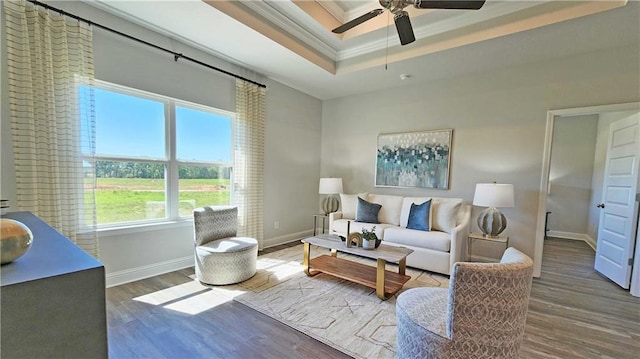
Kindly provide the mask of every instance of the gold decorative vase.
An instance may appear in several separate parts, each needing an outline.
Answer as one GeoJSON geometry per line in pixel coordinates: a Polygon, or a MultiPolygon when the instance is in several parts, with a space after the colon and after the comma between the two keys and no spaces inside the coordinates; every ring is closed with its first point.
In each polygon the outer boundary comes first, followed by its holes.
{"type": "Polygon", "coordinates": [[[26,253],[33,243],[33,235],[30,229],[22,223],[18,221],[6,218],[0,218],[0,264],[4,264],[12,262],[26,253]]]}

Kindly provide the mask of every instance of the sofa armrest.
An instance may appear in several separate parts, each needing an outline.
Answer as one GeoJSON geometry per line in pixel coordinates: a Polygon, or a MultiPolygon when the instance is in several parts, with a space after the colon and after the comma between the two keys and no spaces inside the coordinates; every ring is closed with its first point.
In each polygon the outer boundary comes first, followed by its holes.
{"type": "Polygon", "coordinates": [[[465,255],[466,241],[470,232],[471,205],[463,205],[461,219],[456,227],[452,229],[451,234],[450,261],[449,274],[454,263],[466,260],[465,255]]]}
{"type": "Polygon", "coordinates": [[[340,211],[335,212],[329,213],[329,234],[333,234],[334,233],[333,228],[333,223],[335,220],[342,219],[342,212],[340,211]]]}

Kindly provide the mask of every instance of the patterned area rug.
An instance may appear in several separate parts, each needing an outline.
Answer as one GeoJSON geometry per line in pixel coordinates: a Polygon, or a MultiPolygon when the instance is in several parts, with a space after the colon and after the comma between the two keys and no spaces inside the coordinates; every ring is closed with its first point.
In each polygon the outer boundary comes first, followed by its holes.
{"type": "MultiPolygon", "coordinates": [[[[300,245],[260,256],[258,262],[258,274],[249,280],[237,285],[244,293],[234,297],[234,300],[257,310],[291,327],[350,355],[359,358],[393,358],[395,354],[396,324],[395,313],[396,296],[382,302],[376,295],[374,289],[323,274],[309,277],[304,274],[302,264],[303,247],[300,245]]],[[[407,268],[407,275],[411,276],[411,280],[405,284],[402,290],[415,287],[448,287],[448,277],[428,272],[407,268]]],[[[375,261],[339,252],[339,257],[375,266],[375,261]]],[[[328,250],[312,247],[312,257],[322,254],[329,254],[328,250]]],[[[387,269],[397,272],[397,265],[387,265],[387,269]]]]}

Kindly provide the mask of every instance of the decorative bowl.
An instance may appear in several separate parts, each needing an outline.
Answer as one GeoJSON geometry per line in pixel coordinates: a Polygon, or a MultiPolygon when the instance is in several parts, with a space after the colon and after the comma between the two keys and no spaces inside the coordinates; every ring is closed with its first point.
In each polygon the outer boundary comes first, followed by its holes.
{"type": "Polygon", "coordinates": [[[26,253],[33,243],[33,235],[31,231],[27,226],[20,222],[12,219],[4,218],[0,218],[0,264],[4,264],[12,262],[26,253]]]}

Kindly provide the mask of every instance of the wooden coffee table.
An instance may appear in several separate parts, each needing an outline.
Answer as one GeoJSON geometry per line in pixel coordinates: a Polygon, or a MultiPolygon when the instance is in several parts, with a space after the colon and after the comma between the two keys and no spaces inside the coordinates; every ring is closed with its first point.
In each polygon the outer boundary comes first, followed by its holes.
{"type": "Polygon", "coordinates": [[[376,289],[376,294],[380,299],[385,300],[398,292],[411,277],[406,275],[406,257],[414,251],[407,248],[381,244],[376,250],[367,250],[360,247],[348,247],[335,235],[318,235],[301,240],[304,244],[304,251],[303,264],[305,273],[309,276],[314,276],[320,273],[324,273],[376,289]],[[371,266],[337,257],[338,251],[377,260],[377,267],[371,266]],[[310,259],[311,244],[331,250],[331,255],[323,255],[310,259]],[[385,262],[396,263],[400,266],[397,273],[385,270],[385,262]]]}

